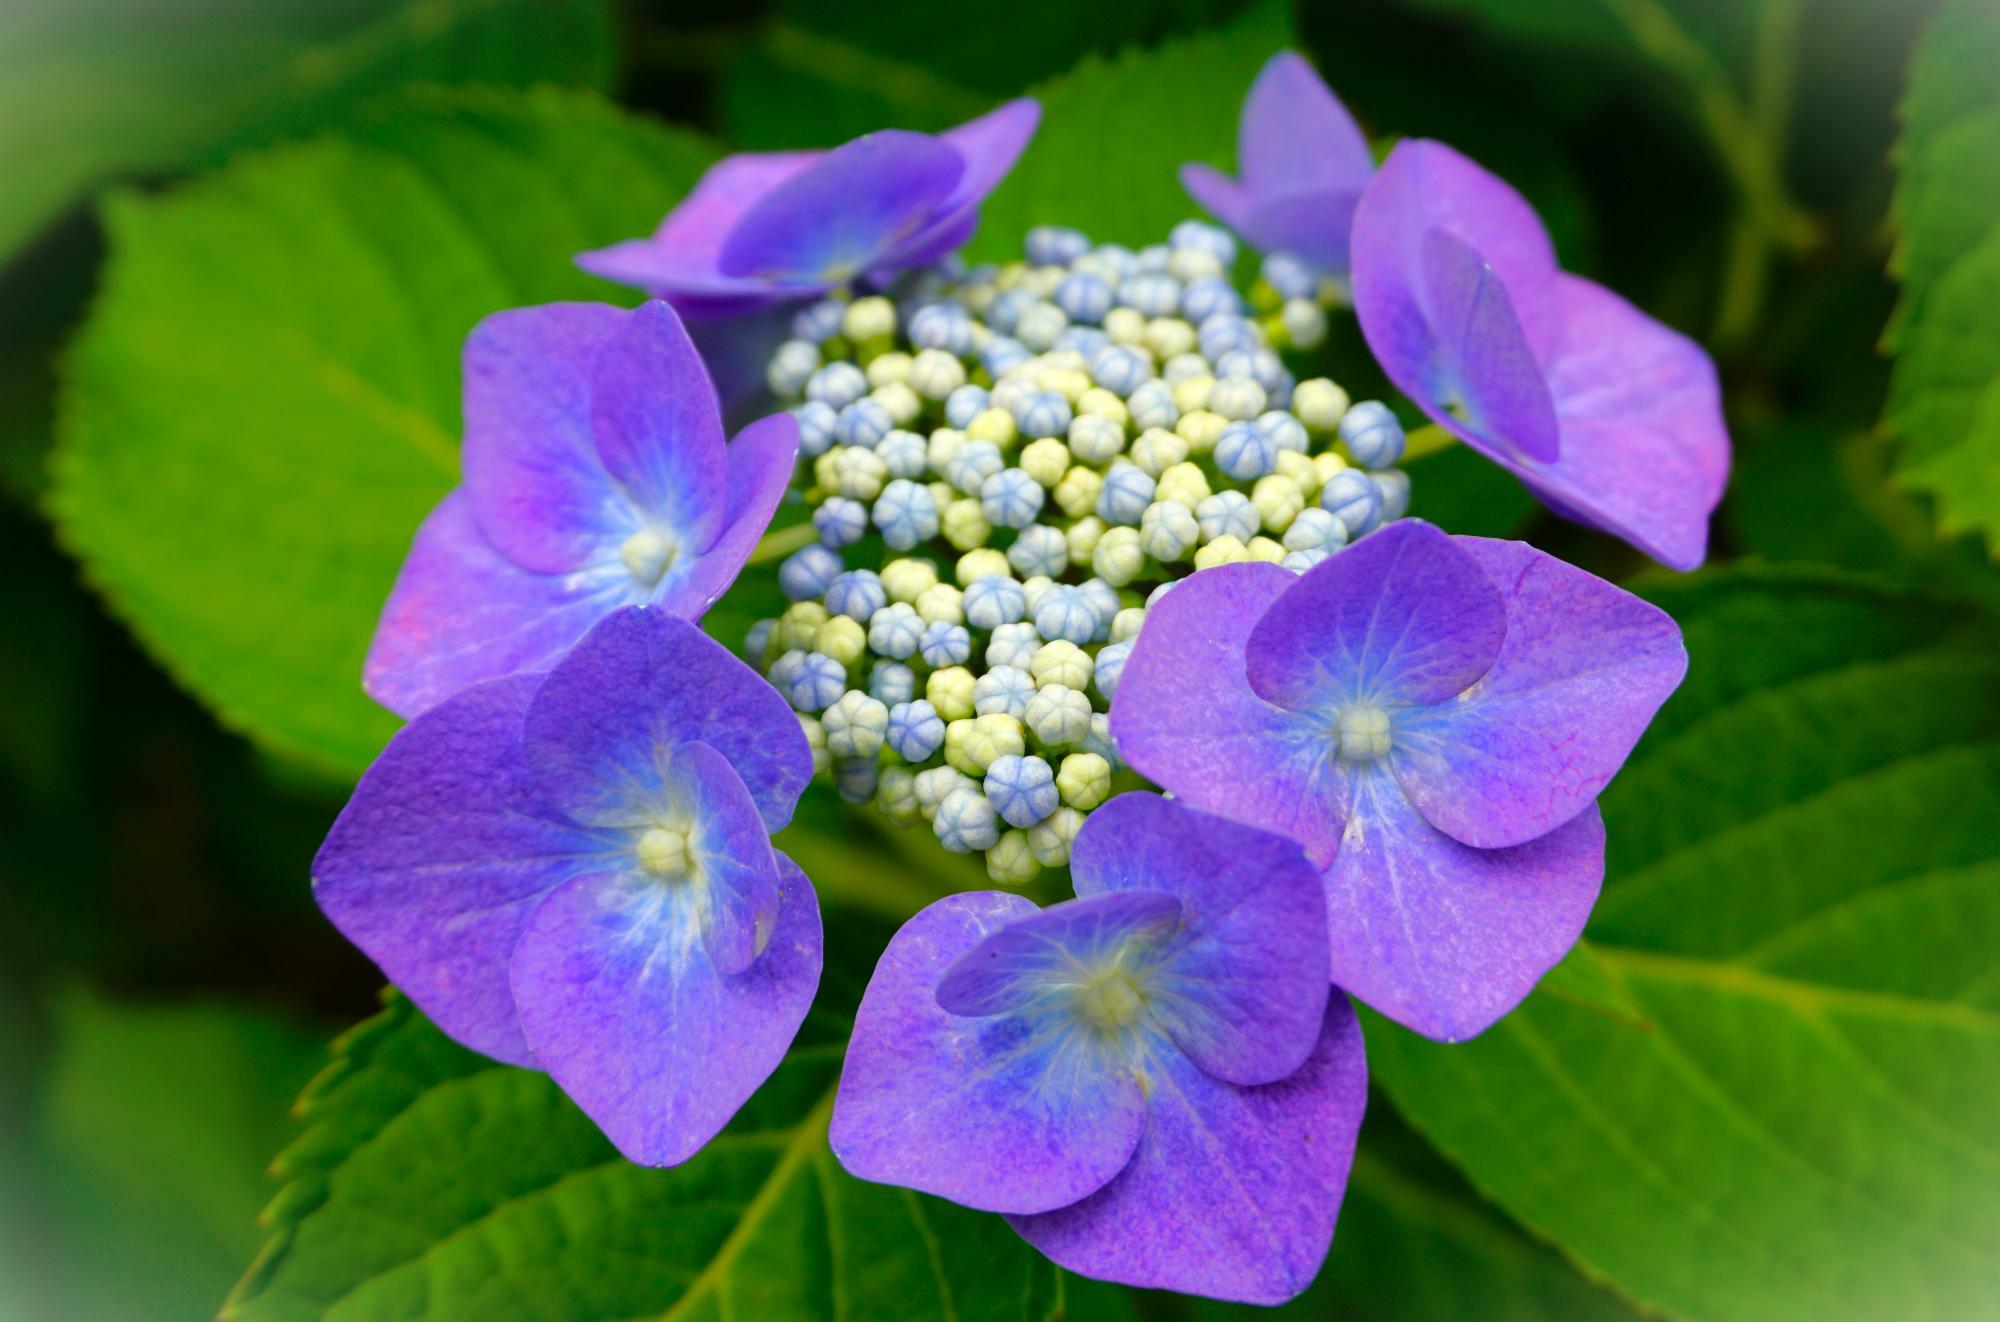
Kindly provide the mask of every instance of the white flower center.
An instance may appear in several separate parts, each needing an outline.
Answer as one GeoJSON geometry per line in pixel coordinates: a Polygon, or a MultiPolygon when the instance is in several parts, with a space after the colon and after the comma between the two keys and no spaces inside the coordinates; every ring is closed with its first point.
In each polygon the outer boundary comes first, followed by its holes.
{"type": "Polygon", "coordinates": [[[676,557],[679,549],[678,544],[669,536],[655,529],[645,528],[631,534],[620,547],[620,558],[633,577],[645,587],[657,584],[676,557]]]}
{"type": "Polygon", "coordinates": [[[657,827],[646,830],[637,841],[636,851],[641,866],[647,873],[664,880],[680,879],[689,875],[691,862],[687,832],[657,827]]]}
{"type": "Polygon", "coordinates": [[[1338,756],[1352,762],[1376,760],[1387,754],[1391,746],[1390,718],[1383,709],[1370,703],[1356,703],[1341,710],[1338,717],[1338,756]]]}
{"type": "Polygon", "coordinates": [[[1078,985],[1076,993],[1076,1007],[1080,1016],[1102,1030],[1116,1030],[1128,1027],[1140,1016],[1145,1004],[1144,996],[1129,974],[1115,968],[1078,985]]]}

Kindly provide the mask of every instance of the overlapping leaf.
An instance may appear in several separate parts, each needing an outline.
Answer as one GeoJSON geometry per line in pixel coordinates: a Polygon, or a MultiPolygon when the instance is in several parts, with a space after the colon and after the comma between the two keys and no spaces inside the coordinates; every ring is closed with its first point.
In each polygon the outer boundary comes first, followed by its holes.
{"type": "Polygon", "coordinates": [[[2000,880],[2000,667],[1985,628],[1964,611],[1809,572],[1746,572],[1660,589],[1657,597],[1683,621],[1693,665],[1688,682],[1604,801],[1612,852],[1606,892],[1572,968],[1476,1042],[1445,1048],[1377,1023],[1370,1059],[1398,1106],[1509,1211],[1644,1302],[1686,1318],[1965,1318],[1990,1310],[2000,1269],[2000,880]]]}

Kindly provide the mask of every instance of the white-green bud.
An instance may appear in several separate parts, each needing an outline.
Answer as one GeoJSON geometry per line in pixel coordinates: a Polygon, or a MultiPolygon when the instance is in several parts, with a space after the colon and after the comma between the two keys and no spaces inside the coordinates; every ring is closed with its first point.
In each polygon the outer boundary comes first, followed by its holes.
{"type": "Polygon", "coordinates": [[[891,382],[872,391],[870,396],[883,406],[897,427],[907,427],[921,415],[922,401],[915,391],[903,382],[891,382]]]}
{"type": "Polygon", "coordinates": [[[1098,806],[1109,796],[1111,768],[1106,759],[1094,753],[1080,752],[1065,756],[1057,772],[1056,784],[1063,803],[1080,812],[1086,813],[1098,806]]]}
{"type": "Polygon", "coordinates": [[[1298,348],[1309,350],[1324,342],[1328,328],[1327,318],[1323,309],[1313,300],[1295,298],[1286,301],[1281,312],[1282,325],[1292,344],[1298,348]]]}
{"type": "Polygon", "coordinates": [[[895,307],[889,299],[879,296],[871,296],[854,300],[848,307],[842,318],[841,333],[850,341],[859,344],[888,339],[896,331],[897,321],[895,307]]]}
{"type": "Polygon", "coordinates": [[[1142,549],[1140,531],[1131,527],[1119,526],[1107,529],[1098,539],[1093,549],[1090,562],[1095,573],[1113,587],[1123,587],[1138,577],[1145,567],[1146,552],[1142,549]]]}
{"type": "Polygon", "coordinates": [[[824,729],[827,752],[836,757],[872,758],[879,753],[885,739],[888,723],[888,707],[879,700],[859,690],[849,690],[822,714],[821,721],[824,729]]]}
{"type": "Polygon", "coordinates": [[[1071,563],[1082,564],[1092,559],[1098,542],[1106,530],[1103,520],[1094,514],[1086,514],[1075,521],[1064,534],[1071,563]]]}
{"type": "Polygon", "coordinates": [[[1135,309],[1123,306],[1114,308],[1104,317],[1103,328],[1112,343],[1133,346],[1141,345],[1147,328],[1147,318],[1135,309]]]}
{"type": "Polygon", "coordinates": [[[1067,432],[1070,450],[1078,459],[1088,463],[1106,464],[1124,449],[1126,437],[1124,428],[1114,421],[1099,414],[1087,413],[1073,417],[1067,432]]]}
{"type": "Polygon", "coordinates": [[[1038,689],[1027,705],[1026,722],[1029,730],[1042,746],[1053,749],[1079,744],[1089,735],[1092,707],[1087,694],[1059,684],[1051,684],[1038,689]]]}
{"type": "Polygon", "coordinates": [[[1304,508],[1304,498],[1295,482],[1274,472],[1259,479],[1253,487],[1251,499],[1265,530],[1281,535],[1304,508]]]}
{"type": "Polygon", "coordinates": [[[927,818],[933,818],[940,804],[954,789],[975,788],[974,782],[962,772],[948,766],[939,766],[917,772],[913,778],[912,787],[919,810],[927,818]]]}
{"type": "Polygon", "coordinates": [[[1102,488],[1103,477],[1097,470],[1079,465],[1069,468],[1051,493],[1057,507],[1073,519],[1088,516],[1094,509],[1102,488]]]}
{"type": "Polygon", "coordinates": [[[966,382],[966,375],[963,363],[955,356],[943,350],[926,349],[916,355],[905,378],[906,382],[922,397],[941,401],[966,382]]]}
{"type": "Polygon", "coordinates": [[[1208,542],[1195,551],[1194,563],[1197,570],[1203,570],[1223,565],[1243,562],[1249,558],[1244,543],[1234,535],[1225,534],[1208,542]]]}
{"type": "Polygon", "coordinates": [[[987,872],[991,880],[999,885],[1016,886],[1024,885],[1031,881],[1041,869],[1027,831],[1020,829],[1010,829],[1000,836],[997,842],[985,852],[987,872]]]}
{"type": "Polygon", "coordinates": [[[1030,673],[1038,686],[1059,685],[1080,691],[1086,688],[1090,682],[1094,669],[1091,657],[1077,645],[1064,640],[1057,640],[1042,645],[1035,653],[1029,665],[1030,673]]]}
{"type": "Polygon", "coordinates": [[[1084,821],[1084,814],[1072,807],[1060,807],[1047,817],[1027,830],[1028,839],[1037,861],[1049,868],[1066,866],[1069,862],[1073,843],[1084,821]]]}
{"type": "Polygon", "coordinates": [[[1210,394],[1207,406],[1210,411],[1228,420],[1237,421],[1253,420],[1265,410],[1268,401],[1264,387],[1252,378],[1244,376],[1226,378],[1217,382],[1210,394]]]}
{"type": "Polygon", "coordinates": [[[1155,501],[1178,503],[1192,510],[1211,495],[1211,489],[1205,475],[1197,464],[1185,462],[1172,466],[1162,473],[1156,485],[1155,501]]]}
{"type": "Polygon", "coordinates": [[[922,815],[914,786],[916,774],[906,767],[892,766],[883,769],[879,778],[876,800],[879,808],[892,823],[898,826],[909,826],[921,819],[922,815]]]}
{"type": "Polygon", "coordinates": [[[1053,488],[1060,482],[1070,466],[1070,451],[1063,442],[1052,438],[1042,438],[1025,446],[1019,457],[1018,466],[1044,488],[1053,488]]]}
{"type": "Polygon", "coordinates": [[[933,430],[927,443],[926,461],[931,470],[938,473],[943,473],[951,460],[965,444],[967,439],[963,432],[953,428],[944,427],[933,430]]]}
{"type": "Polygon", "coordinates": [[[1182,559],[1199,541],[1199,529],[1192,509],[1176,500],[1155,500],[1143,513],[1138,531],[1138,544],[1143,553],[1162,563],[1169,563],[1182,559]]]}
{"type": "Polygon", "coordinates": [[[968,551],[985,544],[992,531],[992,526],[985,516],[982,502],[975,497],[961,497],[945,506],[940,517],[940,529],[946,540],[961,551],[968,551]]]}
{"type": "Polygon", "coordinates": [[[1177,433],[1160,428],[1147,428],[1133,443],[1130,456],[1132,462],[1149,475],[1157,479],[1167,469],[1186,460],[1189,452],[1189,443],[1177,433]]]}
{"type": "Polygon", "coordinates": [[[908,382],[914,361],[909,354],[901,351],[881,353],[869,362],[865,370],[865,376],[871,388],[877,389],[887,385],[908,382]]]}
{"type": "Polygon", "coordinates": [[[938,582],[937,570],[930,561],[916,558],[900,558],[885,565],[880,574],[880,580],[891,601],[913,605],[923,592],[938,582]]]}
{"type": "Polygon", "coordinates": [[[971,717],[974,711],[974,677],[968,669],[962,666],[953,666],[934,671],[926,680],[925,695],[940,718],[948,722],[971,717]]]}
{"type": "Polygon", "coordinates": [[[846,616],[833,616],[816,630],[812,644],[808,650],[819,652],[846,666],[853,666],[867,650],[867,632],[860,623],[846,616]]]}
{"type": "MultiPolygon", "coordinates": [[[[964,753],[980,774],[984,773],[1001,756],[1025,754],[1026,746],[1022,725],[1018,719],[1004,712],[974,717],[964,744],[964,753]]],[[[949,726],[947,741],[949,747],[949,726]]]]}
{"type": "Polygon", "coordinates": [[[1188,352],[1196,346],[1198,338],[1195,328],[1183,319],[1176,317],[1159,317],[1147,322],[1141,342],[1158,360],[1164,361],[1188,352]]]}
{"type": "Polygon", "coordinates": [[[927,623],[944,622],[954,624],[963,624],[962,590],[955,586],[940,581],[917,596],[914,607],[920,617],[927,623]]]}
{"type": "Polygon", "coordinates": [[[1297,383],[1293,390],[1291,410],[1310,430],[1324,434],[1335,432],[1350,403],[1348,393],[1329,378],[1312,378],[1297,383]]]}
{"type": "Polygon", "coordinates": [[[1110,631],[1110,642],[1116,643],[1129,641],[1137,637],[1144,622],[1146,611],[1145,607],[1128,607],[1117,612],[1112,621],[1110,631]]]}
{"type": "Polygon", "coordinates": [[[982,547],[969,551],[958,560],[955,569],[955,579],[961,587],[968,587],[979,578],[990,576],[1010,577],[1012,571],[1004,553],[996,548],[982,547]]]}
{"type": "Polygon", "coordinates": [[[872,450],[851,446],[844,446],[828,452],[831,456],[831,484],[840,495],[856,500],[872,501],[879,495],[887,475],[886,465],[872,450]]]}
{"type": "Polygon", "coordinates": [[[807,740],[814,774],[825,774],[831,766],[824,727],[818,718],[800,712],[798,716],[800,727],[807,740]]]}

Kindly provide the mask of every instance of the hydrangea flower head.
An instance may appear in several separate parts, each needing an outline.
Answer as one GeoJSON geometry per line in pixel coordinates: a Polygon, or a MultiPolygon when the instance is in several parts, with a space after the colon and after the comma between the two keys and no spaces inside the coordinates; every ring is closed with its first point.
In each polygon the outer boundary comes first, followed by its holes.
{"type": "Polygon", "coordinates": [[[1241,178],[1235,180],[1206,165],[1191,163],[1182,167],[1181,182],[1195,200],[1261,250],[1292,255],[1323,275],[1340,279],[1349,271],[1349,230],[1355,207],[1375,167],[1369,145],[1353,118],[1302,55],[1285,50],[1266,63],[1244,101],[1239,127],[1238,162],[1241,178]]]}
{"type": "Polygon", "coordinates": [[[788,706],[764,680],[689,623],[657,607],[626,607],[604,618],[552,671],[484,681],[423,714],[396,736],[361,781],[313,864],[315,898],[333,921],[452,1038],[506,1062],[545,1069],[631,1160],[663,1166],[686,1160],[716,1133],[780,1061],[817,989],[822,953],[818,903],[803,874],[772,847],[769,835],[787,822],[813,765],[806,739],[788,706]]]}
{"type": "Polygon", "coordinates": [[[1018,894],[974,891],[938,901],[909,921],[890,943],[864,996],[836,1099],[830,1143],[849,1172],[1007,1214],[1015,1230],[1063,1267],[1101,1279],[1262,1303],[1282,1302],[1305,1288],[1327,1252],[1365,1101],[1365,1069],[1358,1027],[1344,996],[1329,992],[1321,897],[1315,872],[1292,842],[1146,794],[1127,794],[1097,809],[1075,840],[1072,864],[1078,898],[1043,910],[1018,894]]]}
{"type": "Polygon", "coordinates": [[[1021,98],[938,136],[884,129],[830,151],[734,154],[710,169],[690,195],[665,218],[654,235],[580,255],[585,270],[668,299],[692,320],[725,317],[815,296],[864,278],[881,278],[935,261],[962,246],[976,225],[979,205],[1012,166],[1036,129],[1041,111],[1035,101],[1021,98]]]}
{"type": "Polygon", "coordinates": [[[1514,1006],[1577,939],[1602,882],[1604,834],[1595,799],[1686,670],[1678,627],[1658,608],[1522,543],[1446,535],[1428,524],[1405,520],[1385,527],[1298,576],[1258,563],[1215,568],[1176,585],[1154,605],[1119,678],[1110,721],[1119,750],[1135,768],[1192,805],[1296,838],[1323,875],[1333,982],[1395,1019],[1436,1039],[1472,1037],[1514,1006]]]}
{"type": "Polygon", "coordinates": [[[1442,143],[1411,139],[1396,146],[1361,199],[1353,221],[1353,296],[1361,328],[1388,376],[1438,423],[1518,476],[1554,511],[1622,537],[1671,568],[1692,569],[1705,559],[1708,519],[1725,486],[1731,453],[1714,365],[1699,345],[1644,315],[1601,285],[1560,271],[1547,233],[1529,204],[1499,179],[1442,143]]]}
{"type": "Polygon", "coordinates": [[[725,442],[720,411],[708,374],[672,307],[653,301],[633,310],[583,303],[543,305],[495,314],[477,325],[465,345],[463,479],[422,524],[382,614],[364,669],[364,687],[382,705],[410,717],[474,683],[515,672],[545,669],[605,615],[625,605],[647,603],[688,618],[699,617],[730,585],[764,532],[791,477],[799,426],[789,413],[762,419],[725,442]]]}

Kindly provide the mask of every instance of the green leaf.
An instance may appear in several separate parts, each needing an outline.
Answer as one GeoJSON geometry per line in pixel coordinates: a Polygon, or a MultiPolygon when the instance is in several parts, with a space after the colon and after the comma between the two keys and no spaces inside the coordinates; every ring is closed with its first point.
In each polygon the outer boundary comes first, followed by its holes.
{"type": "Polygon", "coordinates": [[[362,767],[397,724],[359,691],[360,665],[378,612],[415,527],[456,479],[460,340],[479,317],[506,307],[561,299],[625,297],[572,267],[575,252],[649,230],[713,158],[705,143],[621,114],[582,93],[421,95],[344,136],[240,159],[219,175],[162,197],[118,194],[106,210],[112,249],[98,302],[68,361],[51,502],[63,536],[97,586],[167,668],[232,727],[289,756],[344,774],[362,767]]]}
{"type": "Polygon", "coordinates": [[[1987,1311],[2000,1263],[2000,959],[2000,659],[1984,626],[1961,609],[1814,571],[1744,570],[1659,586],[1652,594],[1683,622],[1693,666],[1688,680],[1603,800],[1610,845],[1607,885],[1578,956],[1612,1004],[1565,976],[1471,1044],[1440,1046],[1379,1021],[1370,1025],[1371,1066],[1401,1111],[1508,1211],[1641,1301],[1676,1316],[1707,1318],[1965,1318],[1987,1311]]]}
{"type": "Polygon", "coordinates": [[[1100,241],[1143,244],[1161,241],[1174,223],[1199,211],[1178,182],[1178,168],[1186,161],[1203,161],[1232,169],[1238,112],[1244,94],[1266,59],[1295,41],[1286,7],[1264,2],[1223,29],[1112,57],[1089,56],[1073,71],[1034,90],[1045,112],[1037,137],[1006,180],[983,207],[981,228],[967,255],[1002,260],[1017,256],[1022,236],[1033,225],[1046,223],[1078,227],[1100,241]]]}
{"type": "MultiPolygon", "coordinates": [[[[687,1164],[664,1171],[627,1163],[545,1075],[495,1064],[452,1044],[401,999],[339,1043],[336,1062],[300,1102],[306,1132],[277,1162],[285,1186],[266,1215],[274,1237],[223,1311],[229,1322],[359,1318],[570,1318],[655,1316],[673,1319],[1016,1319],[1053,1317],[1062,1303],[1058,1275],[997,1217],[845,1175],[825,1144],[833,1091],[865,964],[857,976],[829,966],[818,1002],[790,1056],[721,1136],[687,1164]]],[[[883,944],[880,930],[844,931],[830,918],[827,949],[871,954],[883,944]]]]}
{"type": "Polygon", "coordinates": [[[301,133],[341,118],[362,100],[415,80],[524,86],[543,80],[604,87],[613,71],[612,23],[604,0],[312,0],[308,3],[238,0],[28,0],[0,15],[0,178],[0,260],[96,179],[119,173],[175,169],[219,160],[231,150],[301,133]]]}
{"type": "Polygon", "coordinates": [[[1955,0],[1932,21],[1913,56],[1897,154],[1900,172],[1892,210],[1900,233],[1891,266],[1903,283],[1902,298],[1883,340],[1897,356],[1883,425],[1905,441],[1898,474],[1909,485],[1934,497],[1942,533],[1979,532],[2000,555],[2000,321],[1992,315],[2000,290],[2000,82],[1991,75],[2000,59],[2000,12],[1980,0],[1955,0]]]}

